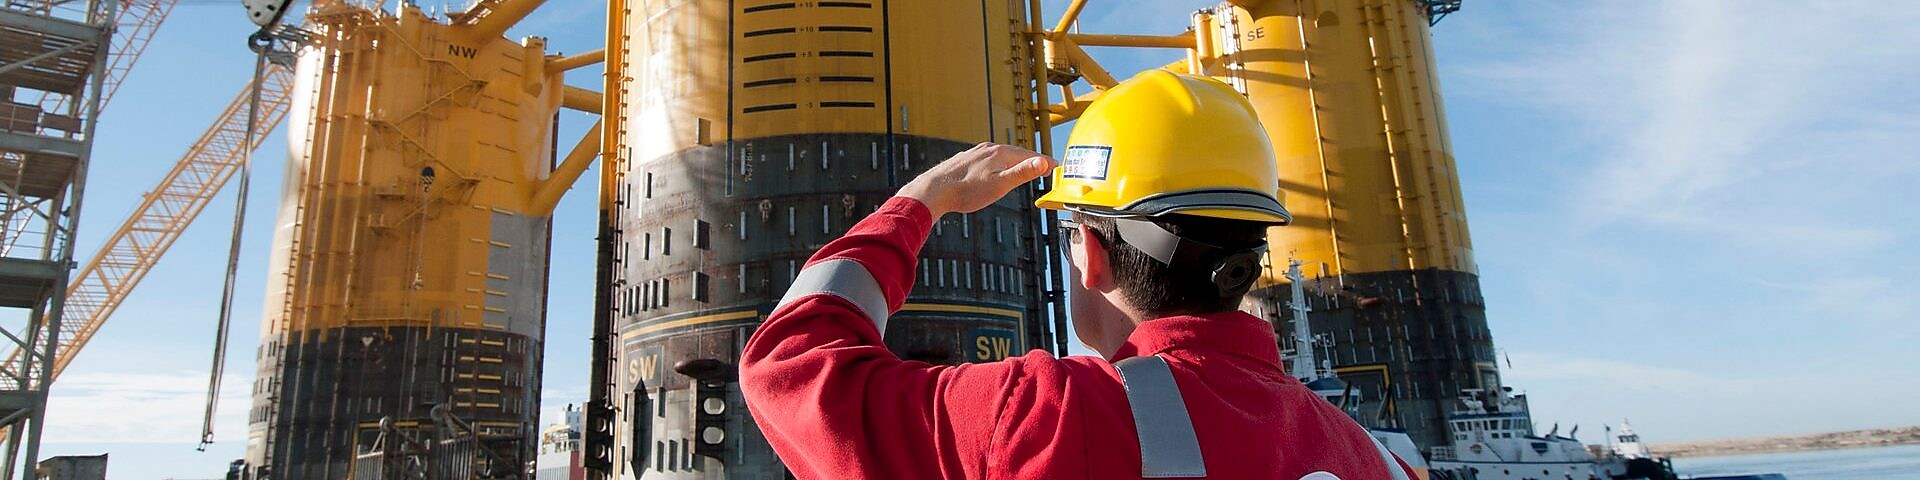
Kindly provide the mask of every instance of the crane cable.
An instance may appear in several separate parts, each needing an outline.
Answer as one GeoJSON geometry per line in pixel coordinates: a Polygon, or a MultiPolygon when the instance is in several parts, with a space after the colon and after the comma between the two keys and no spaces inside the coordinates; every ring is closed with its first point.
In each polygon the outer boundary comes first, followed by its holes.
{"type": "Polygon", "coordinates": [[[266,62],[275,38],[267,31],[272,27],[264,27],[249,37],[249,46],[256,54],[246,126],[241,150],[239,178],[229,253],[222,292],[201,439],[197,450],[203,451],[214,442],[214,422],[223,372],[230,326],[238,265],[240,258],[249,188],[252,155],[258,134],[258,117],[261,107],[266,62]]]}

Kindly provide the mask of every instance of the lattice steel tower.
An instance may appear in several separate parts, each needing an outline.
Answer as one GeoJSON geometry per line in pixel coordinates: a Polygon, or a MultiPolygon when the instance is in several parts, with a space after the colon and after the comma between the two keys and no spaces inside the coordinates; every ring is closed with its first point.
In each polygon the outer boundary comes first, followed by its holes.
{"type": "Polygon", "coordinates": [[[0,428],[4,428],[6,464],[0,467],[0,478],[14,478],[16,473],[31,474],[38,452],[54,359],[66,326],[62,314],[73,263],[73,245],[97,116],[107,89],[109,41],[120,2],[67,3],[11,0],[0,8],[0,96],[6,101],[0,104],[0,308],[0,334],[23,354],[0,366],[0,428]],[[16,469],[24,448],[25,469],[16,469]]]}

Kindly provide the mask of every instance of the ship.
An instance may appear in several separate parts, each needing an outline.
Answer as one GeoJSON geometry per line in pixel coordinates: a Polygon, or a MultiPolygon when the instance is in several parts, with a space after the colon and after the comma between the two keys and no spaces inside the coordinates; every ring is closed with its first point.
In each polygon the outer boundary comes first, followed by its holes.
{"type": "Polygon", "coordinates": [[[1619,480],[1675,480],[1679,478],[1675,473],[1670,458],[1655,456],[1632,428],[1630,421],[1624,420],[1617,430],[1609,426],[1608,445],[1603,448],[1597,446],[1589,447],[1601,455],[1600,470],[1604,477],[1619,480]]]}
{"type": "Polygon", "coordinates": [[[1429,447],[1429,461],[1436,479],[1513,480],[1550,479],[1596,480],[1610,478],[1603,473],[1599,459],[1576,438],[1577,428],[1566,436],[1558,435],[1557,425],[1546,435],[1536,435],[1525,394],[1513,394],[1511,387],[1502,387],[1496,390],[1464,389],[1459,394],[1459,407],[1447,420],[1450,445],[1429,447]]]}
{"type": "MultiPolygon", "coordinates": [[[[1365,397],[1351,385],[1341,380],[1330,363],[1319,359],[1314,348],[1332,348],[1332,336],[1311,334],[1310,309],[1303,300],[1293,300],[1288,303],[1293,330],[1294,350],[1287,358],[1290,363],[1288,371],[1306,387],[1321,398],[1335,405],[1358,423],[1364,424],[1360,406],[1365,397]]],[[[1415,470],[1416,475],[1423,479],[1429,478],[1430,467],[1405,429],[1363,426],[1375,441],[1415,470]]],[[[1302,262],[1297,259],[1291,259],[1285,275],[1294,290],[1291,299],[1305,299],[1301,294],[1306,279],[1300,269],[1302,262]]]]}
{"type": "MultiPolygon", "coordinates": [[[[1381,427],[1363,427],[1374,441],[1397,457],[1409,467],[1413,469],[1418,479],[1425,480],[1431,478],[1431,467],[1421,454],[1418,446],[1404,429],[1381,427]]],[[[1340,380],[1327,369],[1316,370],[1313,377],[1301,378],[1315,394],[1339,407],[1358,422],[1360,414],[1359,404],[1364,400],[1350,385],[1340,380]]]]}
{"type": "MultiPolygon", "coordinates": [[[[1609,427],[1609,447],[1589,449],[1570,433],[1559,437],[1557,425],[1546,436],[1535,436],[1525,394],[1515,395],[1505,386],[1494,393],[1472,388],[1461,391],[1460,407],[1447,420],[1450,445],[1430,448],[1425,455],[1405,429],[1381,426],[1365,427],[1375,441],[1410,465],[1421,479],[1456,480],[1537,479],[1599,480],[1677,480],[1669,460],[1653,456],[1626,421],[1615,435],[1609,427]]],[[[1292,350],[1286,353],[1291,373],[1318,396],[1335,405],[1362,425],[1383,423],[1381,418],[1369,423],[1363,413],[1364,395],[1352,384],[1341,380],[1330,362],[1321,360],[1315,349],[1333,350],[1335,343],[1332,335],[1312,333],[1311,309],[1305,301],[1288,301],[1292,350]]],[[[1292,259],[1284,276],[1291,283],[1292,299],[1304,299],[1305,278],[1300,269],[1302,261],[1292,259]]]]}

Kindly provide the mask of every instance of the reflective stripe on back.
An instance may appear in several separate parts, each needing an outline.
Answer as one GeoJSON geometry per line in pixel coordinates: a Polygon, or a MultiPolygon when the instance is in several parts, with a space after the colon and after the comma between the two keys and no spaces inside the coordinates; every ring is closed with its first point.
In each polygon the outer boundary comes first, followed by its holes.
{"type": "Polygon", "coordinates": [[[1406,474],[1400,463],[1392,453],[1378,439],[1368,432],[1367,436],[1373,443],[1382,459],[1385,463],[1392,480],[1410,480],[1406,474]]]}
{"type": "Polygon", "coordinates": [[[1121,377],[1138,434],[1141,451],[1143,478],[1205,477],[1207,472],[1187,408],[1166,361],[1157,355],[1124,359],[1113,364],[1121,377]]]}
{"type": "Polygon", "coordinates": [[[813,294],[830,294],[847,300],[861,310],[884,336],[888,311],[887,300],[883,291],[869,271],[857,261],[849,259],[834,259],[820,262],[805,268],[798,274],[789,289],[777,304],[776,309],[813,294]]]}

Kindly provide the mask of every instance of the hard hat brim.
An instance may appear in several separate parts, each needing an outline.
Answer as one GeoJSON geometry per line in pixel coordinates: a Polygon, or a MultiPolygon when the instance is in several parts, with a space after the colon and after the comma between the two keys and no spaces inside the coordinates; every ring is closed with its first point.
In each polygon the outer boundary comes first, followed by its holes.
{"type": "Polygon", "coordinates": [[[1179,214],[1255,222],[1278,226],[1290,224],[1293,220],[1290,214],[1271,194],[1239,189],[1208,189],[1161,193],[1145,197],[1118,208],[1071,204],[1059,201],[1052,191],[1035,202],[1036,206],[1047,209],[1068,210],[1097,216],[1120,217],[1156,217],[1172,214],[1179,214]]]}

